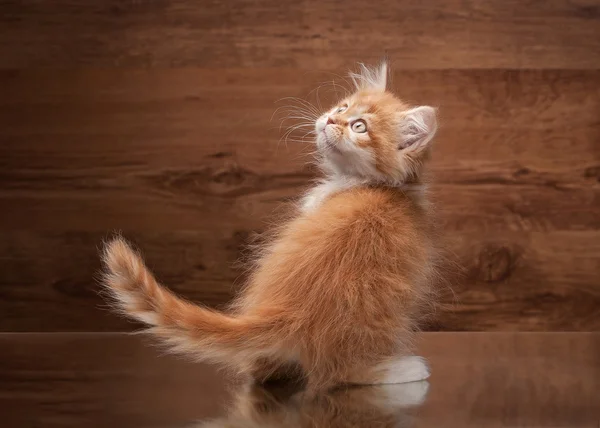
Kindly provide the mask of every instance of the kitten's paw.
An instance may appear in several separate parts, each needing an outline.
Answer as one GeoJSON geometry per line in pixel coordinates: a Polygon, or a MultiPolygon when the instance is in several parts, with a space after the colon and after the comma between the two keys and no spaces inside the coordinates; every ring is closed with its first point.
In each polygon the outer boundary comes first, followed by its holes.
{"type": "Polygon", "coordinates": [[[424,380],[430,377],[430,370],[429,366],[424,358],[416,356],[401,357],[398,360],[387,363],[384,378],[382,383],[387,384],[391,384],[413,382],[424,380]]]}
{"type": "Polygon", "coordinates": [[[397,386],[405,387],[397,391],[397,399],[400,405],[404,407],[410,407],[419,406],[423,404],[426,399],[428,393],[429,387],[429,383],[426,381],[419,381],[400,385],[397,386]]]}
{"type": "Polygon", "coordinates": [[[426,381],[413,382],[400,384],[389,384],[376,386],[372,395],[371,401],[379,407],[389,409],[400,409],[420,406],[425,402],[429,388],[429,383],[426,381]]]}

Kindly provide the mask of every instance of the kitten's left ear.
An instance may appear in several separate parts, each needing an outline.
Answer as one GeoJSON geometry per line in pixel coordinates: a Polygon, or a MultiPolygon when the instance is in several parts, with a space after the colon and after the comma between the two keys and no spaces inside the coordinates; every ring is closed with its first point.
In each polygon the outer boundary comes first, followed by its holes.
{"type": "Polygon", "coordinates": [[[399,149],[421,150],[427,146],[436,133],[437,127],[437,116],[435,108],[427,106],[421,106],[401,113],[399,129],[399,139],[400,137],[399,149]]]}

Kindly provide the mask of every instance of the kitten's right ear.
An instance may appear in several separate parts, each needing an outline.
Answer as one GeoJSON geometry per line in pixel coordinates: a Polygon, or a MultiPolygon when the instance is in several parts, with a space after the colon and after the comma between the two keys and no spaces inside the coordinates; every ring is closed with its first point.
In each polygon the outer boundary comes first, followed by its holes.
{"type": "Polygon", "coordinates": [[[425,148],[435,135],[437,128],[437,114],[435,108],[427,106],[421,106],[401,113],[399,128],[399,149],[415,150],[416,151],[425,148]]]}

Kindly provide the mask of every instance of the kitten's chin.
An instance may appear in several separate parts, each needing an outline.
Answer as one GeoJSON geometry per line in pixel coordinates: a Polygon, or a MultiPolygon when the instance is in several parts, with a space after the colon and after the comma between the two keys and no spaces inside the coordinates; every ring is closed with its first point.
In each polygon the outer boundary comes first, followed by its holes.
{"type": "Polygon", "coordinates": [[[342,153],[337,146],[336,143],[332,142],[327,136],[325,131],[322,132],[317,135],[317,147],[322,154],[327,157],[334,155],[338,157],[342,155],[342,153]]]}

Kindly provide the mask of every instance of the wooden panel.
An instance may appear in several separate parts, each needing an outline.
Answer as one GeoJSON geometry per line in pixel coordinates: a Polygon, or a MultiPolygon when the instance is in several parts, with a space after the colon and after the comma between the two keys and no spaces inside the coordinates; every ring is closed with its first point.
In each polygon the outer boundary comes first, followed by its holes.
{"type": "Polygon", "coordinates": [[[528,331],[600,331],[600,288],[597,281],[600,276],[600,264],[597,259],[600,249],[600,231],[516,232],[504,232],[470,233],[458,230],[452,232],[451,246],[464,270],[463,277],[455,280],[451,291],[446,292],[438,325],[432,325],[429,329],[479,331],[507,330],[528,331]]]}
{"type": "MultiPolygon", "coordinates": [[[[299,195],[315,175],[306,164],[310,144],[279,144],[278,122],[270,120],[280,98],[305,95],[330,73],[307,75],[287,68],[259,70],[225,69],[122,70],[0,71],[0,174],[0,294],[0,329],[23,331],[85,330],[104,331],[133,327],[97,308],[101,304],[93,277],[99,266],[95,247],[115,228],[137,241],[160,277],[180,293],[213,306],[230,299],[233,282],[243,271],[232,266],[251,233],[265,230],[282,203],[299,195]]],[[[439,323],[428,328],[448,330],[598,330],[599,299],[600,157],[600,71],[447,71],[397,71],[393,86],[408,100],[440,106],[442,125],[432,166],[436,181],[433,188],[451,250],[465,270],[465,277],[454,281],[454,294],[447,294],[439,323]]]]}
{"type": "MultiPolygon", "coordinates": [[[[73,229],[172,229],[176,218],[178,228],[207,227],[207,222],[233,222],[255,228],[282,200],[299,194],[313,175],[306,165],[310,144],[279,144],[278,122],[270,122],[277,100],[287,96],[304,96],[318,79],[278,69],[269,71],[137,71],[23,72],[2,74],[5,84],[0,93],[0,125],[3,129],[0,156],[3,210],[0,217],[6,228],[55,229],[68,222],[73,229]],[[29,215],[19,207],[27,205],[29,215]]],[[[438,197],[451,227],[508,228],[512,230],[593,229],[598,226],[597,206],[600,152],[597,142],[600,135],[600,72],[439,71],[395,73],[395,88],[409,100],[440,106],[442,126],[432,167],[437,179],[438,197]]]]}
{"type": "Polygon", "coordinates": [[[342,67],[357,60],[371,61],[387,53],[403,68],[434,69],[457,68],[597,68],[600,64],[600,5],[597,0],[494,1],[446,0],[433,2],[406,0],[386,0],[371,8],[358,1],[346,2],[342,8],[336,0],[301,0],[290,3],[273,0],[243,0],[203,3],[180,0],[129,1],[109,0],[82,3],[70,1],[16,0],[2,3],[0,18],[0,67],[95,65],[100,66],[151,66],[258,67],[287,66],[312,70],[342,67]]]}
{"type": "MultiPolygon", "coordinates": [[[[110,313],[99,294],[98,282],[100,266],[98,249],[108,234],[62,231],[40,235],[33,232],[2,232],[0,270],[3,271],[0,304],[2,331],[99,331],[130,330],[136,326],[110,313]]],[[[214,232],[189,232],[175,231],[164,233],[128,234],[148,256],[148,264],[155,269],[158,275],[176,291],[215,307],[230,298],[236,278],[242,273],[242,266],[231,268],[240,256],[241,246],[245,238],[243,233],[225,229],[214,232]]]]}
{"type": "Polygon", "coordinates": [[[10,427],[130,427],[151,427],[180,426],[198,417],[215,417],[223,412],[229,396],[222,375],[206,365],[188,363],[176,358],[164,358],[150,343],[131,336],[110,334],[0,334],[0,412],[3,417],[3,426],[10,427]],[[179,395],[176,400],[169,400],[160,391],[175,390],[179,395]]]}
{"type": "MultiPolygon", "coordinates": [[[[600,330],[600,290],[596,282],[599,276],[600,232],[561,232],[501,233],[491,234],[457,231],[450,238],[451,246],[465,270],[464,275],[452,283],[452,291],[444,288],[438,320],[426,329],[487,331],[498,330],[555,331],[600,330]]],[[[3,273],[0,294],[1,329],[5,331],[103,331],[128,330],[138,327],[109,313],[98,293],[97,274],[100,267],[96,248],[107,234],[76,232],[40,233],[4,231],[0,243],[0,269],[3,273]]],[[[216,231],[176,231],[160,233],[132,233],[128,234],[145,253],[148,263],[164,283],[177,292],[193,300],[217,307],[228,301],[243,282],[245,265],[236,263],[248,238],[247,231],[228,228],[226,223],[216,231]]]]}
{"type": "Polygon", "coordinates": [[[419,338],[419,354],[429,359],[433,376],[426,382],[337,390],[321,400],[289,400],[283,393],[291,390],[271,389],[265,391],[279,398],[262,407],[263,400],[249,400],[248,390],[208,365],[188,363],[172,356],[160,356],[156,348],[143,343],[139,337],[111,334],[0,334],[0,408],[5,426],[14,427],[182,427],[206,427],[206,419],[222,416],[245,405],[246,417],[254,414],[256,418],[238,420],[237,424],[219,425],[239,428],[253,426],[332,427],[362,426],[430,427],[594,427],[600,416],[598,406],[600,335],[584,333],[556,334],[516,334],[512,333],[482,334],[428,333],[419,338]],[[292,422],[300,415],[310,423],[295,425],[280,422],[285,414],[292,422]],[[334,420],[321,420],[332,408],[336,410],[334,420]],[[426,399],[423,404],[414,408],[416,396],[426,399]],[[236,407],[231,405],[232,394],[238,395],[236,407]]]}

